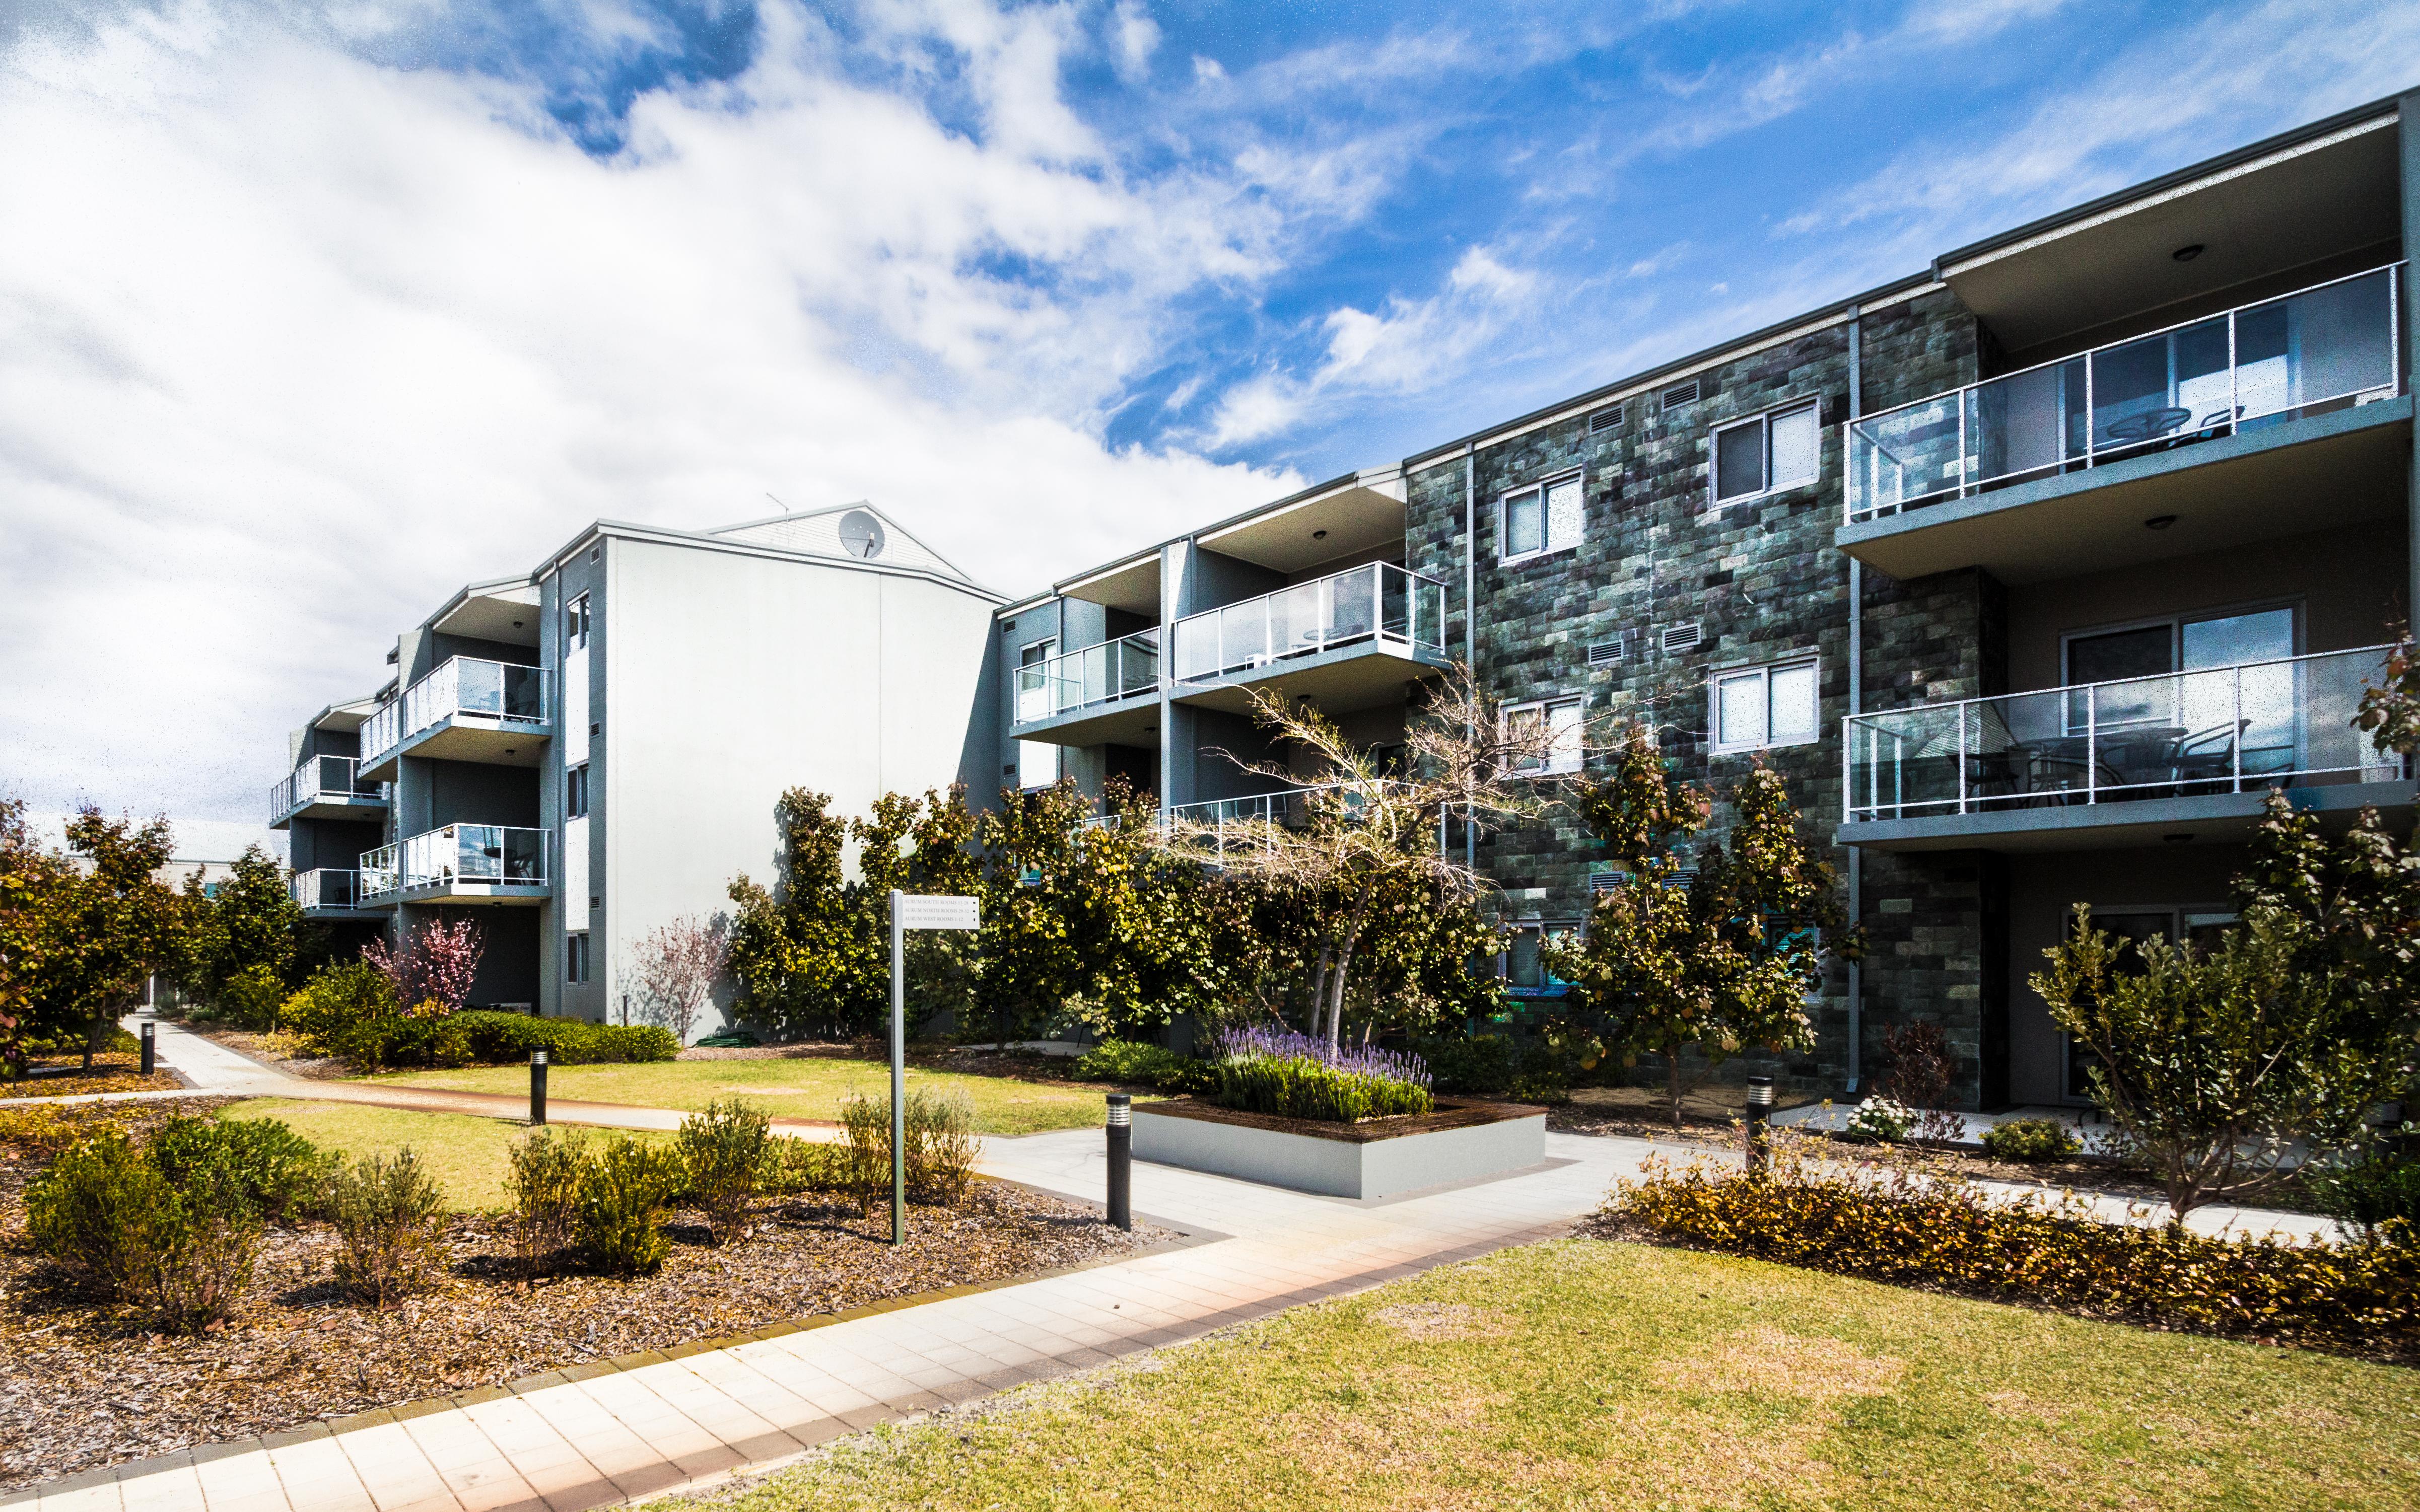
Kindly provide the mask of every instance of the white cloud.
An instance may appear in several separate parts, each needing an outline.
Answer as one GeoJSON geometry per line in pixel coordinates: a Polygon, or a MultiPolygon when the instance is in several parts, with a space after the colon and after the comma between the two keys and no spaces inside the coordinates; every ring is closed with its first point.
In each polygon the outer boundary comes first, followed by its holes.
{"type": "Polygon", "coordinates": [[[1147,78],[1151,60],[1161,39],[1160,29],[1136,0],[1122,0],[1115,10],[1112,58],[1120,77],[1129,83],[1136,83],[1147,78]]]}
{"type": "Polygon", "coordinates": [[[50,809],[87,795],[103,805],[233,819],[252,814],[285,761],[285,732],[325,701],[365,693],[383,675],[382,648],[465,580],[524,569],[592,517],[698,528],[752,516],[768,489],[798,507],[867,497],[1008,592],[1295,486],[1292,474],[1101,442],[1098,424],[1129,375],[1160,363],[1173,299],[1206,282],[1255,280],[1279,264],[1280,219],[1243,180],[1181,171],[1130,183],[1055,97],[1059,55],[1081,43],[1059,18],[936,5],[890,21],[965,54],[985,125],[978,139],[945,128],[909,96],[850,82],[824,61],[821,31],[800,12],[770,7],[762,59],[731,85],[643,98],[630,113],[631,150],[600,162],[550,130],[527,91],[438,70],[380,69],[289,28],[197,8],[104,26],[95,39],[24,37],[0,65],[0,194],[13,230],[0,245],[0,782],[50,809]]]}

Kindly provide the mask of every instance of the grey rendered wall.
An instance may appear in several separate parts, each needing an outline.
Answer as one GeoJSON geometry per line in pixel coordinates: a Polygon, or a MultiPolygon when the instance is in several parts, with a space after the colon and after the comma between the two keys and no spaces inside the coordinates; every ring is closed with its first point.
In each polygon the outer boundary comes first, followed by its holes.
{"type": "Polygon", "coordinates": [[[591,887],[606,901],[590,926],[604,1000],[613,1002],[630,949],[645,933],[681,915],[727,913],[727,886],[740,872],[767,881],[776,855],[775,803],[783,790],[799,785],[830,794],[840,813],[861,815],[880,794],[944,788],[960,778],[995,632],[989,600],[930,581],[853,568],[614,539],[597,621],[605,650],[602,734],[591,742],[596,810],[610,825],[610,844],[591,887]]]}

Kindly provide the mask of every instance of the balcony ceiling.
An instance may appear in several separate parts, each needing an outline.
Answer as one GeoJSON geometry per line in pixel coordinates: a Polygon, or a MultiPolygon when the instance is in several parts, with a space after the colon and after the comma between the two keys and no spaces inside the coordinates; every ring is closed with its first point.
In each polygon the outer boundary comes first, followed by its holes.
{"type": "Polygon", "coordinates": [[[2398,144],[2396,119],[2388,116],[2223,169],[1973,255],[1944,257],[1941,276],[2009,351],[2039,359],[2049,345],[2126,320],[2151,330],[2219,300],[2221,292],[2396,240],[2399,237],[2398,144]],[[2194,243],[2206,249],[2191,261],[2179,262],[2172,254],[2194,243]]]}
{"type": "Polygon", "coordinates": [[[1376,487],[1358,482],[1252,517],[1199,538],[1201,547],[1280,572],[1299,573],[1329,561],[1384,547],[1402,547],[1405,517],[1403,482],[1399,476],[1376,487]]]}
{"type": "Polygon", "coordinates": [[[473,593],[431,625],[439,633],[507,644],[536,646],[540,641],[539,591],[534,584],[473,593]]]}
{"type": "Polygon", "coordinates": [[[2404,477],[2411,448],[2412,400],[2407,396],[2174,451],[2121,460],[2109,465],[1847,526],[1836,537],[1841,549],[1892,577],[1906,579],[1977,565],[2011,586],[2034,583],[2398,516],[2407,506],[2404,477]],[[2148,529],[2146,520],[2173,517],[2162,530],[2148,529]]]}
{"type": "Polygon", "coordinates": [[[1228,679],[1177,685],[1172,695],[1176,702],[1243,715],[1251,715],[1255,706],[1249,689],[1265,689],[1312,702],[1324,713],[1333,716],[1403,703],[1412,684],[1435,674],[1435,670],[1392,647],[1363,642],[1319,655],[1272,663],[1254,673],[1240,674],[1228,679]]]}
{"type": "Polygon", "coordinates": [[[1062,596],[1099,604],[1110,609],[1134,613],[1156,622],[1159,616],[1161,569],[1159,554],[1156,550],[1144,556],[1109,566],[1060,588],[1062,596]]]}

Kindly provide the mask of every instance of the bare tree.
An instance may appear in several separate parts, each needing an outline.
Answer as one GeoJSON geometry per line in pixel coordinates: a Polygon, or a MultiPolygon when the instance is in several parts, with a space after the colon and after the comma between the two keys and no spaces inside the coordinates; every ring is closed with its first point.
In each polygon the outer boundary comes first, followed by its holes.
{"type": "Polygon", "coordinates": [[[644,935],[632,949],[630,961],[631,982],[643,999],[648,1015],[686,1043],[728,964],[728,942],[719,920],[692,915],[679,917],[644,935]]]}
{"type": "MultiPolygon", "coordinates": [[[[1488,884],[1443,843],[1449,819],[1483,831],[1542,815],[1561,795],[1557,773],[1575,769],[1585,746],[1582,727],[1550,728],[1543,719],[1512,715],[1479,690],[1466,667],[1456,665],[1435,685],[1408,728],[1402,771],[1383,771],[1373,752],[1357,747],[1317,709],[1264,689],[1250,690],[1256,720],[1316,769],[1318,788],[1289,797],[1284,813],[1206,825],[1178,816],[1159,836],[1157,844],[1187,855],[1215,854],[1219,865],[1295,892],[1320,912],[1321,936],[1312,991],[1312,1033],[1338,1044],[1354,956],[1368,928],[1373,902],[1385,884],[1410,879],[1447,893],[1473,894],[1488,884]]],[[[1295,766],[1245,761],[1220,751],[1246,773],[1293,785],[1295,766]]]]}

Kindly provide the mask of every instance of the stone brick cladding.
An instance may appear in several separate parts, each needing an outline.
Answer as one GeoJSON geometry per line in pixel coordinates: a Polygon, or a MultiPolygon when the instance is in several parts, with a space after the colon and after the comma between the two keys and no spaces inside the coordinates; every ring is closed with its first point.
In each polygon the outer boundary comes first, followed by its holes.
{"type": "MultiPolygon", "coordinates": [[[[1710,754],[1710,675],[1811,654],[1820,661],[1821,741],[1761,753],[1786,779],[1821,855],[1844,864],[1831,840],[1842,809],[1840,720],[1848,711],[1848,561],[1833,543],[1842,514],[1842,422],[1848,414],[1850,332],[1845,321],[1660,385],[1697,379],[1699,398],[1666,409],[1656,392],[1627,396],[1621,424],[1593,430],[1582,414],[1478,449],[1468,460],[1476,497],[1476,670],[1485,688],[1507,703],[1577,695],[1612,737],[1626,726],[1648,723],[1688,778],[1712,784],[1718,800],[1710,836],[1719,837],[1730,816],[1721,798],[1759,757],[1710,754]],[[1712,438],[1716,427],[1810,397],[1823,406],[1819,481],[1716,508],[1708,480],[1712,438]],[[1576,471],[1584,477],[1585,538],[1572,549],[1508,563],[1499,560],[1500,501],[1507,493],[1576,471]],[[1662,633],[1695,623],[1698,644],[1667,655],[1662,633]],[[1621,640],[1621,660],[1590,667],[1590,646],[1621,640]]],[[[1986,865],[1975,855],[1875,857],[1867,864],[1866,1065],[1873,1067],[1881,1026],[1916,1015],[1940,1021],[1959,1050],[1966,1099],[1977,1096],[1986,1038],[1981,986],[1986,865]]],[[[1998,589],[1971,573],[1902,584],[1867,573],[1867,708],[1976,695],[1993,673],[1998,589]]],[[[1863,408],[1890,408],[1974,379],[1978,325],[1950,294],[1939,290],[1862,317],[1863,408]]],[[[1511,916],[1572,921],[1585,916],[1594,841],[1569,821],[1486,837],[1477,849],[1511,916]]],[[[1451,585],[1449,650],[1463,655],[1465,456],[1431,458],[1408,477],[1407,563],[1451,585]]],[[[1774,1070],[1807,1090],[1837,1091],[1847,1069],[1845,972],[1836,967],[1818,1009],[1819,1050],[1786,1066],[1735,1062],[1735,1070],[1774,1070]]]]}

